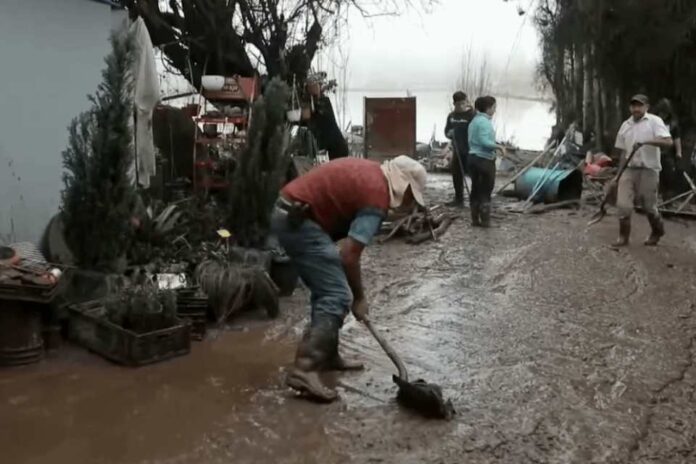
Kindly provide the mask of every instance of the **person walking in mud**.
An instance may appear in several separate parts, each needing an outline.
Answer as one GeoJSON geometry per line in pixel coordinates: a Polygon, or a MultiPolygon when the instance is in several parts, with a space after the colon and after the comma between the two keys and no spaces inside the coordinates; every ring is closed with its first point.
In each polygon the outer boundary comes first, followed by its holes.
{"type": "Polygon", "coordinates": [[[620,151],[622,163],[626,163],[626,158],[632,150],[636,151],[618,182],[617,205],[619,212],[619,237],[613,245],[617,247],[623,247],[629,244],[631,228],[631,217],[636,200],[641,203],[647,215],[651,228],[650,236],[643,243],[648,246],[656,246],[664,233],[664,226],[657,207],[659,178],[661,167],[661,149],[669,149],[674,145],[668,129],[660,117],[649,113],[649,99],[645,95],[639,94],[631,98],[629,108],[632,115],[620,126],[614,147],[620,151]]]}
{"type": "Polygon", "coordinates": [[[331,402],[337,398],[336,391],[324,385],[318,375],[323,370],[345,370],[362,369],[362,364],[345,361],[338,352],[339,331],[349,311],[361,322],[368,315],[368,305],[362,282],[360,260],[363,251],[380,229],[381,223],[390,209],[411,211],[415,204],[425,206],[423,196],[426,180],[426,170],[421,164],[406,156],[400,156],[381,164],[374,161],[350,157],[331,161],[290,182],[282,189],[271,219],[271,229],[294,264],[302,280],[311,292],[311,321],[298,346],[294,365],[286,379],[287,386],[321,401],[331,402]],[[335,242],[341,240],[339,248],[335,242]]]}
{"type": "Polygon", "coordinates": [[[450,166],[453,182],[455,195],[453,201],[447,204],[449,206],[462,207],[464,200],[464,183],[466,182],[467,164],[467,160],[469,148],[468,139],[468,126],[474,116],[474,110],[468,101],[467,95],[461,91],[457,91],[453,95],[454,110],[448,115],[445,127],[445,135],[452,142],[453,154],[450,166]]]}
{"type": "Polygon", "coordinates": [[[505,155],[505,148],[497,144],[492,119],[496,111],[496,99],[490,96],[476,98],[475,107],[477,113],[469,125],[468,132],[468,143],[469,147],[468,168],[472,183],[470,204],[472,223],[473,227],[490,227],[491,197],[495,182],[496,172],[495,160],[496,156],[496,150],[501,150],[505,155]]]}

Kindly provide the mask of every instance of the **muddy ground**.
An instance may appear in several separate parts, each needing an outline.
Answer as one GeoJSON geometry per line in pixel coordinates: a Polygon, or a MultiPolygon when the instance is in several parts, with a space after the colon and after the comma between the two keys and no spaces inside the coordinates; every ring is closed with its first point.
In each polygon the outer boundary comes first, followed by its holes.
{"type": "MultiPolygon", "coordinates": [[[[396,241],[369,248],[365,261],[365,276],[374,321],[402,354],[413,376],[441,384],[459,412],[452,422],[424,421],[394,404],[393,367],[364,329],[351,319],[342,332],[344,351],[367,361],[366,371],[329,379],[337,383],[342,399],[329,406],[316,405],[297,399],[281,385],[285,369],[291,362],[306,312],[304,291],[283,302],[284,317],[276,321],[239,321],[232,330],[213,333],[208,340],[195,344],[190,356],[136,370],[117,367],[76,348],[65,348],[39,365],[0,372],[0,461],[10,463],[112,463],[116,464],[199,463],[696,463],[696,305],[696,243],[692,226],[671,222],[663,245],[652,250],[639,244],[647,233],[646,219],[636,217],[632,247],[618,253],[607,248],[617,229],[611,216],[589,231],[584,228],[589,212],[556,211],[540,216],[501,213],[491,230],[475,230],[466,219],[458,220],[440,241],[413,247],[396,241]]],[[[446,201],[449,184],[446,176],[434,176],[429,193],[432,201],[446,201]]]]}

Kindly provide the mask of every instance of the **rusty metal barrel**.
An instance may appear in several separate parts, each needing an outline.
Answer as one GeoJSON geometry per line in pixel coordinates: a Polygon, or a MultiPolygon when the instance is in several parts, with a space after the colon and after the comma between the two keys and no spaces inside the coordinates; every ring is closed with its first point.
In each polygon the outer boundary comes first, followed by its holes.
{"type": "Polygon", "coordinates": [[[43,342],[40,305],[16,301],[0,299],[0,366],[14,366],[35,363],[43,358],[43,342]]]}

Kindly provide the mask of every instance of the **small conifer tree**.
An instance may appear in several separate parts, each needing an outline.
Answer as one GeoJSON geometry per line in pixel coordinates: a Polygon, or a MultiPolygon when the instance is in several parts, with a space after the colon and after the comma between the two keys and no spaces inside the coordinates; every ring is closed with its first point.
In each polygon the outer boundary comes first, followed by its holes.
{"type": "Polygon", "coordinates": [[[135,50],[131,37],[113,34],[111,38],[112,52],[106,59],[106,67],[102,73],[102,81],[94,95],[89,97],[93,107],[73,120],[69,128],[69,141],[67,149],[62,153],[65,171],[63,176],[64,186],[61,208],[65,225],[65,238],[80,267],[94,270],[117,271],[117,263],[124,257],[131,242],[133,232],[130,222],[136,196],[136,191],[129,174],[133,160],[132,133],[129,121],[132,116],[132,97],[133,83],[131,71],[135,50]]]}

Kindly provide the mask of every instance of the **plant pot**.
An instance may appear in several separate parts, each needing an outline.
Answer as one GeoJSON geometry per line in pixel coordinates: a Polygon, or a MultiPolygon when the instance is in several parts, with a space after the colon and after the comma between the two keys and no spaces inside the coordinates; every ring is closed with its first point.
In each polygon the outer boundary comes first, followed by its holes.
{"type": "Polygon", "coordinates": [[[202,77],[201,81],[203,89],[209,91],[220,91],[224,88],[225,82],[225,77],[217,75],[206,75],[202,77]]]}
{"type": "Polygon", "coordinates": [[[296,269],[289,258],[286,256],[279,256],[272,259],[270,274],[271,278],[279,290],[279,296],[291,296],[298,285],[299,277],[296,269]]]}
{"type": "Polygon", "coordinates": [[[302,110],[300,109],[291,109],[293,110],[288,110],[286,113],[287,120],[290,122],[298,122],[301,120],[302,114],[302,110]]]}

